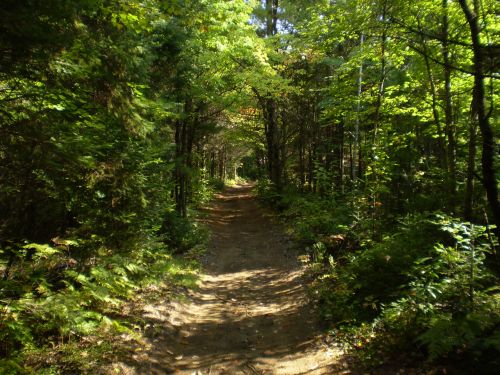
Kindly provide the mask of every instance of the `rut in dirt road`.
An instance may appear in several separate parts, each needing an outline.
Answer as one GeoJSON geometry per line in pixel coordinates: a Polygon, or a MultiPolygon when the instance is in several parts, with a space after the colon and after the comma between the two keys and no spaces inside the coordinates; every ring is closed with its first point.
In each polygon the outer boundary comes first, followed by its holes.
{"type": "Polygon", "coordinates": [[[191,293],[188,302],[175,304],[168,311],[168,323],[176,328],[170,334],[155,341],[153,351],[149,356],[153,360],[146,373],[202,374],[330,374],[343,372],[332,368],[339,365],[338,357],[340,353],[327,348],[321,339],[320,331],[303,285],[303,270],[283,233],[282,228],[273,222],[251,194],[251,186],[246,185],[229,189],[219,196],[207,211],[206,223],[212,232],[212,239],[204,263],[204,273],[199,289],[191,293]]]}

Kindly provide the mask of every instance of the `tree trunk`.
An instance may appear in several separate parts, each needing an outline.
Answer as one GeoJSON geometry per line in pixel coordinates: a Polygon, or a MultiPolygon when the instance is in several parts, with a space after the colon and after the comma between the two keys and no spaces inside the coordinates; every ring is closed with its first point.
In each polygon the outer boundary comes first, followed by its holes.
{"type": "Polygon", "coordinates": [[[303,191],[305,187],[306,182],[305,171],[305,136],[304,131],[305,133],[303,121],[299,121],[299,174],[300,187],[301,191],[303,191]]]}
{"type": "Polygon", "coordinates": [[[449,31],[448,8],[448,0],[442,0],[443,17],[442,36],[442,50],[444,66],[444,98],[445,120],[445,130],[447,137],[447,147],[448,175],[447,181],[449,198],[449,207],[453,213],[456,203],[456,161],[455,128],[453,119],[453,115],[451,87],[451,70],[449,52],[449,31]]]}
{"type": "MultiPolygon", "coordinates": [[[[362,89],[363,77],[363,71],[364,67],[361,61],[359,69],[357,88],[357,101],[356,116],[354,137],[353,154],[358,153],[358,167],[359,171],[358,176],[361,177],[361,159],[362,157],[360,141],[360,122],[361,100],[362,89]]],[[[363,52],[364,34],[361,34],[360,39],[360,49],[361,53],[363,52]]],[[[353,169],[352,177],[356,180],[356,171],[357,170],[353,169]]]]}
{"type": "Polygon", "coordinates": [[[500,238],[500,204],[498,198],[498,191],[495,173],[494,161],[495,151],[494,135],[493,130],[489,123],[489,116],[486,112],[485,103],[485,95],[483,65],[484,59],[482,46],[480,42],[480,32],[478,20],[478,15],[479,5],[477,0],[474,0],[474,11],[470,10],[467,0],[459,0],[459,3],[468,22],[470,31],[473,48],[474,78],[473,101],[473,105],[478,118],[478,123],[482,138],[482,170],[483,184],[486,191],[487,197],[496,227],[495,231],[497,238],[500,238]]]}
{"type": "Polygon", "coordinates": [[[384,1],[383,5],[381,21],[383,22],[383,30],[381,38],[380,65],[380,75],[378,85],[377,101],[376,103],[372,145],[372,156],[371,154],[372,164],[373,192],[372,199],[372,238],[375,238],[376,232],[376,223],[378,215],[377,200],[378,202],[378,185],[379,185],[376,165],[378,133],[379,129],[381,126],[381,112],[385,91],[385,84],[387,65],[386,53],[387,45],[387,28],[386,24],[387,10],[387,1],[384,1]]]}
{"type": "Polygon", "coordinates": [[[440,164],[443,169],[447,169],[448,167],[447,153],[445,145],[445,137],[442,130],[440,118],[438,108],[438,100],[436,86],[430,62],[428,49],[424,34],[419,19],[419,27],[422,46],[422,53],[428,77],[430,88],[431,95],[432,99],[432,110],[434,122],[436,126],[437,132],[437,137],[439,149],[438,153],[440,164]]]}
{"type": "MultiPolygon", "coordinates": [[[[274,186],[277,191],[281,191],[281,172],[280,149],[280,142],[276,100],[273,98],[266,98],[264,101],[265,129],[265,133],[267,146],[268,160],[268,169],[269,177],[274,186]]],[[[267,14],[266,21],[266,35],[270,37],[277,34],[277,20],[278,0],[266,0],[266,10],[267,14]]]]}
{"type": "Polygon", "coordinates": [[[174,195],[176,203],[176,208],[179,215],[183,217],[187,217],[187,209],[188,187],[189,183],[188,178],[188,171],[191,160],[190,154],[192,149],[193,135],[187,133],[193,131],[189,129],[191,120],[190,117],[192,110],[192,103],[190,99],[185,101],[184,112],[184,118],[176,121],[175,126],[176,161],[175,173],[175,180],[174,195]]]}
{"type": "Polygon", "coordinates": [[[464,201],[464,219],[467,221],[472,221],[473,202],[474,190],[475,160],[476,156],[476,141],[477,131],[475,115],[476,114],[472,113],[469,129],[469,134],[468,157],[467,168],[466,187],[464,201]]]}
{"type": "Polygon", "coordinates": [[[344,129],[344,122],[345,121],[341,120],[338,131],[339,135],[338,153],[339,163],[339,168],[338,185],[340,188],[342,195],[344,192],[344,175],[345,171],[344,158],[345,158],[344,151],[344,142],[345,138],[344,129]]]}
{"type": "Polygon", "coordinates": [[[276,190],[280,191],[281,188],[280,154],[278,120],[276,110],[276,103],[274,99],[266,99],[265,133],[267,146],[268,160],[268,171],[271,182],[275,185],[276,190]]]}
{"type": "Polygon", "coordinates": [[[210,156],[210,178],[214,178],[215,176],[215,152],[213,151],[211,151],[210,156]]]}

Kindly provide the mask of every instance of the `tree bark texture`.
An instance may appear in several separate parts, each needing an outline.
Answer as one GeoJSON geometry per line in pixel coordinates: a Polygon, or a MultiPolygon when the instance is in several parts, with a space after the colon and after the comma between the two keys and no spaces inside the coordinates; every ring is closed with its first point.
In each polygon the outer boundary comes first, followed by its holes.
{"type": "Polygon", "coordinates": [[[485,104],[485,94],[483,64],[484,62],[483,49],[480,40],[480,32],[478,18],[479,5],[477,0],[473,1],[474,9],[473,11],[466,0],[459,0],[459,3],[468,22],[470,31],[473,48],[474,81],[473,98],[473,104],[474,110],[477,114],[479,128],[481,133],[482,141],[482,171],[483,183],[496,227],[495,231],[497,238],[500,238],[500,203],[498,199],[498,191],[495,173],[494,160],[496,149],[494,132],[489,122],[489,117],[486,111],[485,104]]]}

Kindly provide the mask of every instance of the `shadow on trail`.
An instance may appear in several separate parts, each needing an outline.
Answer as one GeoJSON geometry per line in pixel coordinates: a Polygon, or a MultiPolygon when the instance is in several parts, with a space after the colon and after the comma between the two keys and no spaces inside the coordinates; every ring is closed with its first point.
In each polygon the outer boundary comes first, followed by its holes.
{"type": "MultiPolygon", "coordinates": [[[[177,361],[174,365],[169,361],[161,362],[146,369],[146,373],[173,373],[185,371],[190,374],[195,370],[215,368],[220,373],[234,374],[236,370],[248,371],[248,363],[257,368],[268,365],[283,357],[290,359],[303,357],[310,351],[310,347],[315,343],[316,338],[313,334],[297,336],[297,332],[292,329],[293,321],[298,317],[305,315],[305,307],[297,309],[284,309],[279,314],[256,316],[245,316],[243,312],[241,317],[233,319],[231,314],[218,314],[218,318],[224,319],[224,323],[218,323],[213,321],[199,322],[180,327],[180,331],[187,329],[189,336],[184,336],[176,332],[177,340],[181,336],[181,346],[176,348],[177,361]],[[182,358],[177,354],[181,352],[182,358]],[[225,342],[221,347],[220,342],[225,342]]],[[[158,341],[154,350],[150,353],[150,357],[167,359],[169,355],[164,349],[171,346],[171,340],[176,338],[167,336],[158,341]]]]}
{"type": "Polygon", "coordinates": [[[150,327],[155,327],[151,332],[152,347],[142,359],[140,373],[157,374],[340,374],[345,372],[339,370],[339,352],[334,353],[323,344],[319,326],[304,289],[303,270],[297,261],[296,256],[282,230],[257,203],[256,199],[250,194],[251,185],[225,190],[206,211],[207,217],[203,220],[209,227],[212,233],[211,243],[204,261],[204,274],[200,288],[189,293],[188,303],[172,303],[168,310],[160,313],[154,310],[143,317],[150,327]]]}

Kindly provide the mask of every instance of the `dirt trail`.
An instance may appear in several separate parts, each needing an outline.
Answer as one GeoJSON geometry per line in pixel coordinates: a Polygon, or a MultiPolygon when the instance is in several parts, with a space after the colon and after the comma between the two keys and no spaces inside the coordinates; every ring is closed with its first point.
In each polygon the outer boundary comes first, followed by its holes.
{"type": "Polygon", "coordinates": [[[251,186],[246,185],[229,189],[219,196],[207,211],[206,223],[212,231],[212,238],[204,263],[204,272],[199,289],[191,292],[186,302],[177,302],[151,312],[149,318],[154,318],[163,323],[166,330],[155,338],[152,347],[142,363],[144,374],[288,374],[340,374],[338,358],[341,352],[327,348],[321,339],[320,331],[303,285],[303,271],[280,226],[273,222],[251,194],[251,186]]]}

